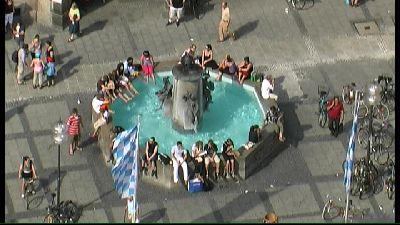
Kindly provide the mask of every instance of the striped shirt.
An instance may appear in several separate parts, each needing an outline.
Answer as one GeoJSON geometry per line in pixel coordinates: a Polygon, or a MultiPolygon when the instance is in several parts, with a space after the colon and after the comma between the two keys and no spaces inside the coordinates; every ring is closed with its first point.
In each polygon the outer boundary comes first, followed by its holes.
{"type": "Polygon", "coordinates": [[[71,115],[68,119],[67,123],[68,129],[68,134],[72,136],[77,135],[80,133],[80,125],[81,119],[79,115],[73,116],[75,115],[71,115]]]}

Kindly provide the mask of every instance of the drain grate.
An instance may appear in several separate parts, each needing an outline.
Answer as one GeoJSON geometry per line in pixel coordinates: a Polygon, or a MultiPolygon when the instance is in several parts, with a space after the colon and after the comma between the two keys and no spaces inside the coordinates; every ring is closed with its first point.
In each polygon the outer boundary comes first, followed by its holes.
{"type": "Polygon", "coordinates": [[[369,22],[364,22],[354,23],[354,25],[359,35],[365,36],[367,35],[371,35],[380,34],[380,31],[375,21],[367,21],[369,22]]]}

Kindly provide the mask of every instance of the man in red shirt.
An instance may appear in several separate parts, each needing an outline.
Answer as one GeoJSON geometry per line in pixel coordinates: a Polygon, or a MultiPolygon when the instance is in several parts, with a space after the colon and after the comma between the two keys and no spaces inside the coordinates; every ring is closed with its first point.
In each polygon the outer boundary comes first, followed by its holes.
{"type": "Polygon", "coordinates": [[[67,130],[70,142],[69,149],[69,154],[72,155],[74,154],[75,150],[79,150],[82,151],[82,148],[79,147],[80,131],[80,125],[83,128],[81,117],[78,113],[77,108],[73,108],[72,115],[69,116],[67,123],[67,130]]]}
{"type": "Polygon", "coordinates": [[[328,107],[327,105],[329,123],[328,125],[330,132],[331,130],[331,135],[337,137],[339,132],[339,124],[343,123],[344,115],[344,110],[343,105],[340,101],[338,96],[335,96],[334,99],[328,102],[328,107]]]}

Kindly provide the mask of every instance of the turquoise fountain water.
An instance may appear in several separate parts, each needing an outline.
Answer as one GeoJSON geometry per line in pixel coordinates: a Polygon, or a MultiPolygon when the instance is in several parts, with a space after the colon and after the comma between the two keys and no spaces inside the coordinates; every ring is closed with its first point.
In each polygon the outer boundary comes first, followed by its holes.
{"type": "MultiPolygon", "coordinates": [[[[255,97],[252,91],[247,90],[235,83],[215,82],[215,89],[212,93],[213,102],[209,106],[209,110],[204,112],[203,117],[199,123],[198,132],[193,134],[182,134],[172,129],[172,124],[171,119],[165,116],[155,93],[162,88],[162,77],[156,75],[156,86],[152,83],[146,84],[141,81],[134,81],[134,86],[141,93],[126,105],[120,98],[110,106],[115,113],[113,117],[113,125],[122,127],[128,129],[134,126],[137,122],[138,115],[140,115],[140,121],[139,144],[142,148],[148,138],[154,136],[159,144],[159,152],[169,154],[172,147],[180,139],[186,149],[190,150],[193,143],[201,139],[205,144],[209,139],[213,139],[220,151],[223,141],[230,137],[237,148],[247,142],[249,127],[254,124],[261,124],[263,118],[263,114],[255,97]]],[[[171,76],[169,81],[173,81],[172,72],[161,74],[171,76]]]]}

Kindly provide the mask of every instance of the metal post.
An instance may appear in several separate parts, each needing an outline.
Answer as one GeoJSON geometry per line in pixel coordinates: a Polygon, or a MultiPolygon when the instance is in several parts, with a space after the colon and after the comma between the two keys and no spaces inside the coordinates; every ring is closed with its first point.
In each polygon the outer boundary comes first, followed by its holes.
{"type": "Polygon", "coordinates": [[[61,206],[60,205],[60,144],[58,144],[58,171],[57,186],[57,207],[61,206]]]}
{"type": "Polygon", "coordinates": [[[369,105],[369,125],[368,129],[369,133],[369,138],[367,152],[367,163],[369,163],[371,150],[372,149],[373,135],[373,125],[372,127],[373,121],[373,117],[372,113],[373,109],[373,104],[369,105]]]}

